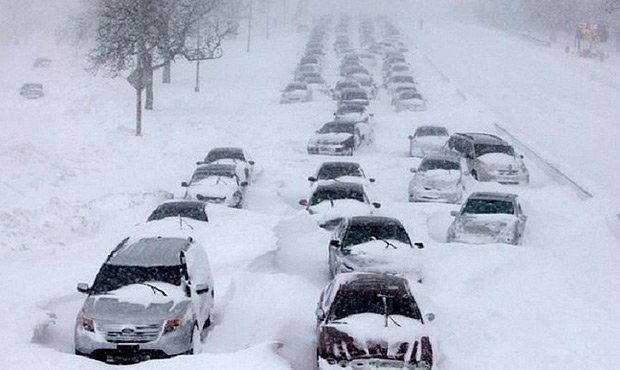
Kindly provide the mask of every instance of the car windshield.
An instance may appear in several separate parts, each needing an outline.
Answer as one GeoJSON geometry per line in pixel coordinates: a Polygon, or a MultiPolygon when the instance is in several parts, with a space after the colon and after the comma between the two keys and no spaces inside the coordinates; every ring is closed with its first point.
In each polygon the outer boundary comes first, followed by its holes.
{"type": "Polygon", "coordinates": [[[359,88],[359,83],[355,82],[341,82],[339,83],[338,84],[337,89],[352,88],[359,88]]]}
{"type": "Polygon", "coordinates": [[[427,127],[419,127],[416,131],[414,136],[416,137],[427,136],[449,136],[448,133],[447,129],[443,127],[439,127],[429,126],[427,127]]]}
{"type": "Polygon", "coordinates": [[[491,153],[497,153],[506,154],[514,157],[514,150],[512,146],[500,144],[477,144],[474,146],[475,150],[476,156],[480,156],[491,153]]]}
{"type": "Polygon", "coordinates": [[[197,169],[194,173],[191,180],[192,183],[205,179],[205,178],[214,176],[221,177],[227,177],[231,178],[235,177],[235,173],[231,170],[227,169],[212,169],[209,168],[205,169],[197,169]]]}
{"type": "Polygon", "coordinates": [[[390,240],[396,240],[407,244],[411,244],[409,237],[403,226],[395,222],[391,222],[379,223],[373,222],[371,223],[356,223],[349,226],[343,242],[343,246],[351,246],[361,244],[375,239],[390,240]]]}
{"type": "Polygon", "coordinates": [[[307,90],[307,87],[304,85],[299,84],[296,84],[292,85],[288,85],[285,89],[286,92],[290,92],[300,90],[307,90]]]}
{"type": "Polygon", "coordinates": [[[318,173],[317,178],[322,180],[333,179],[345,176],[349,176],[362,177],[362,174],[358,166],[354,165],[337,165],[333,166],[322,166],[318,173]]]}
{"type": "Polygon", "coordinates": [[[210,151],[205,159],[205,163],[210,163],[222,159],[234,159],[242,161],[246,161],[243,153],[241,150],[233,149],[219,149],[210,151]]]}
{"type": "Polygon", "coordinates": [[[414,81],[413,77],[409,76],[396,76],[392,77],[392,82],[397,83],[414,83],[414,81]]]}
{"type": "Polygon", "coordinates": [[[354,124],[348,123],[328,123],[323,126],[319,131],[319,133],[323,134],[328,133],[348,133],[353,134],[354,132],[354,124]]]}
{"type": "Polygon", "coordinates": [[[514,214],[514,210],[513,203],[510,201],[501,200],[483,199],[469,199],[466,204],[462,212],[462,213],[475,214],[514,214]]]}
{"type": "Polygon", "coordinates": [[[371,291],[363,292],[341,293],[337,295],[331,307],[330,321],[340,320],[352,315],[367,313],[372,313],[382,315],[388,314],[391,315],[400,315],[418,320],[421,320],[421,314],[415,302],[411,297],[402,295],[400,291],[392,296],[388,296],[384,298],[377,292],[371,291]]]}
{"type": "Polygon", "coordinates": [[[365,202],[365,197],[364,192],[357,188],[318,188],[313,194],[310,200],[310,205],[316,205],[325,201],[334,200],[348,199],[355,200],[361,202],[365,202]]]}
{"type": "Polygon", "coordinates": [[[200,206],[200,207],[193,204],[175,203],[171,203],[169,204],[163,204],[157,207],[149,217],[147,221],[152,221],[159,220],[170,217],[182,217],[189,218],[201,221],[207,221],[207,217],[204,211],[204,207],[200,206]]]}
{"type": "Polygon", "coordinates": [[[182,269],[182,265],[164,266],[128,266],[104,264],[97,275],[93,284],[92,291],[95,294],[99,294],[113,291],[128,285],[149,282],[163,282],[179,286],[181,285],[182,269]]]}
{"type": "Polygon", "coordinates": [[[399,99],[402,100],[416,99],[421,100],[422,98],[420,94],[412,91],[404,91],[406,92],[402,92],[399,96],[399,99]]]}
{"type": "Polygon", "coordinates": [[[358,91],[360,92],[355,91],[357,92],[347,92],[343,93],[342,98],[342,100],[367,100],[368,98],[367,94],[363,91],[358,91]]]}
{"type": "Polygon", "coordinates": [[[347,105],[342,105],[338,107],[337,112],[337,114],[356,113],[364,113],[366,107],[362,105],[356,104],[345,104],[347,105]]]}
{"type": "Polygon", "coordinates": [[[420,165],[418,170],[422,172],[430,170],[460,170],[460,164],[458,161],[454,161],[442,159],[424,159],[420,165]]]}

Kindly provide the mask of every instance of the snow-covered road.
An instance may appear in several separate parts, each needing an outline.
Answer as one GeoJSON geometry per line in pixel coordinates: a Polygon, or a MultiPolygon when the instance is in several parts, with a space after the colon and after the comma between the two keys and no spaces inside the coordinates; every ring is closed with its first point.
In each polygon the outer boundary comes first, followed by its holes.
{"type": "MultiPolygon", "coordinates": [[[[137,138],[132,135],[132,92],[125,81],[89,77],[70,54],[48,50],[55,64],[44,78],[51,92],[41,101],[21,101],[11,88],[1,92],[0,104],[5,130],[0,139],[1,174],[0,213],[0,323],[4,329],[0,361],[6,369],[105,369],[108,365],[72,355],[73,321],[84,297],[74,291],[77,281],[91,281],[108,252],[164,198],[163,190],[177,194],[198,160],[213,146],[242,145],[252,152],[261,173],[248,192],[247,210],[211,209],[210,218],[219,231],[208,247],[216,279],[216,315],[202,354],[131,365],[137,368],[314,369],[314,307],[321,289],[328,282],[327,259],[328,232],[318,228],[297,203],[310,190],[306,179],[326,157],[306,155],[305,143],[315,129],[331,118],[336,103],[324,97],[304,105],[279,105],[279,96],[303,50],[306,35],[277,32],[268,40],[255,40],[252,54],[245,54],[243,40],[230,40],[224,58],[205,65],[202,93],[192,92],[192,65],[175,65],[173,85],[157,87],[156,110],[145,115],[145,136],[137,138]],[[32,326],[49,311],[58,317],[39,343],[31,344],[32,326]]],[[[440,369],[546,369],[615,368],[618,361],[620,294],[620,246],[607,225],[606,215],[592,202],[583,202],[569,189],[552,181],[529,160],[532,182],[528,187],[506,187],[490,184],[472,184],[468,191],[483,189],[506,190],[520,194],[529,217],[523,246],[445,244],[445,233],[453,205],[407,203],[407,187],[415,161],[405,156],[409,135],[419,124],[443,124],[453,131],[478,130],[494,132],[493,123],[499,120],[513,123],[512,128],[559,161],[581,164],[568,147],[567,139],[541,120],[543,107],[554,107],[579,121],[566,102],[548,97],[561,89],[551,81],[549,91],[524,82],[509,89],[513,82],[482,78],[477,71],[495,68],[505,60],[493,53],[469,55],[458,46],[454,35],[441,33],[412,37],[454,79],[447,83],[421,52],[410,56],[413,68],[428,103],[428,112],[394,114],[383,92],[374,104],[376,144],[355,154],[368,175],[377,179],[373,193],[382,203],[381,214],[400,217],[412,237],[427,244],[423,252],[424,285],[415,287],[425,311],[438,315],[433,325],[440,369]],[[463,102],[457,90],[500,97],[492,102],[476,97],[463,102]],[[527,123],[513,120],[509,112],[530,112],[527,123]],[[538,98],[524,101],[515,90],[538,98]]],[[[1,61],[16,74],[0,77],[1,86],[19,86],[22,80],[33,78],[28,62],[37,54],[20,51],[1,61]]],[[[508,68],[524,80],[532,58],[505,56],[521,67],[508,68]]],[[[607,138],[616,134],[611,127],[599,127],[610,135],[597,136],[601,153],[617,154],[607,138]]],[[[505,34],[490,34],[487,46],[513,44],[505,34]]],[[[563,82],[575,77],[559,68],[549,75],[563,82]]],[[[337,59],[329,59],[327,78],[334,82],[337,59]]],[[[570,144],[587,152],[594,151],[582,141],[570,144]]],[[[609,112],[610,102],[590,97],[609,112]]]]}

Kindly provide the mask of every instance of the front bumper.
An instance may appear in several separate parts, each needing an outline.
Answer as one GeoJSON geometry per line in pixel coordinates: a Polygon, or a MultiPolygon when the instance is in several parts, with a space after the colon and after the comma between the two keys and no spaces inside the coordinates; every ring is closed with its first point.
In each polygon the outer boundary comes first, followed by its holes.
{"type": "Polygon", "coordinates": [[[112,362],[142,360],[150,358],[154,358],[167,357],[187,353],[192,349],[192,338],[193,322],[188,322],[165,334],[162,322],[159,329],[151,337],[142,339],[130,338],[123,339],[122,335],[112,336],[97,328],[92,332],[84,330],[80,324],[76,325],[74,341],[75,353],[112,362]]]}
{"type": "Polygon", "coordinates": [[[425,363],[417,364],[411,364],[403,361],[373,358],[367,359],[356,359],[349,361],[343,360],[338,362],[334,360],[327,360],[319,357],[318,362],[318,368],[321,370],[387,370],[430,370],[431,366],[425,363]]]}
{"type": "Polygon", "coordinates": [[[335,144],[337,145],[322,144],[318,145],[308,146],[307,149],[308,154],[315,154],[336,155],[349,155],[352,153],[352,149],[345,145],[335,144]]]}
{"type": "Polygon", "coordinates": [[[460,189],[456,190],[439,190],[435,189],[429,190],[423,188],[421,189],[414,189],[409,189],[409,202],[435,202],[450,203],[457,204],[461,202],[463,197],[463,190],[460,189]]]}
{"type": "Polygon", "coordinates": [[[493,172],[480,171],[478,177],[478,181],[495,182],[502,184],[513,184],[517,185],[521,184],[525,185],[529,184],[529,172],[519,171],[491,171],[493,172]]]}

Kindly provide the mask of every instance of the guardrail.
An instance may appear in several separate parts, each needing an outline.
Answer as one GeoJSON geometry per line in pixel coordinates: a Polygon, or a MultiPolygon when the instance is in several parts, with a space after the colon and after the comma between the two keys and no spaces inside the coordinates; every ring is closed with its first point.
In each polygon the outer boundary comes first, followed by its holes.
{"type": "MultiPolygon", "coordinates": [[[[544,171],[553,178],[560,183],[571,187],[582,200],[590,199],[594,197],[594,194],[578,183],[539,155],[499,124],[494,123],[495,128],[499,135],[510,140],[516,146],[529,157],[534,159],[542,166],[544,171]]],[[[618,216],[620,220],[620,213],[618,216]]]]}

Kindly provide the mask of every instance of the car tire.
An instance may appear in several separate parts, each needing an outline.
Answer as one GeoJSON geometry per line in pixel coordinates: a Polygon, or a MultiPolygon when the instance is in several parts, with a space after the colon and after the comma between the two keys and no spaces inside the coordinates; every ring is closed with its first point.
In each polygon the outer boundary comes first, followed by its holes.
{"type": "Polygon", "coordinates": [[[243,208],[244,199],[242,194],[240,192],[236,192],[233,196],[234,201],[235,200],[232,206],[234,208],[240,209],[243,208]]]}

